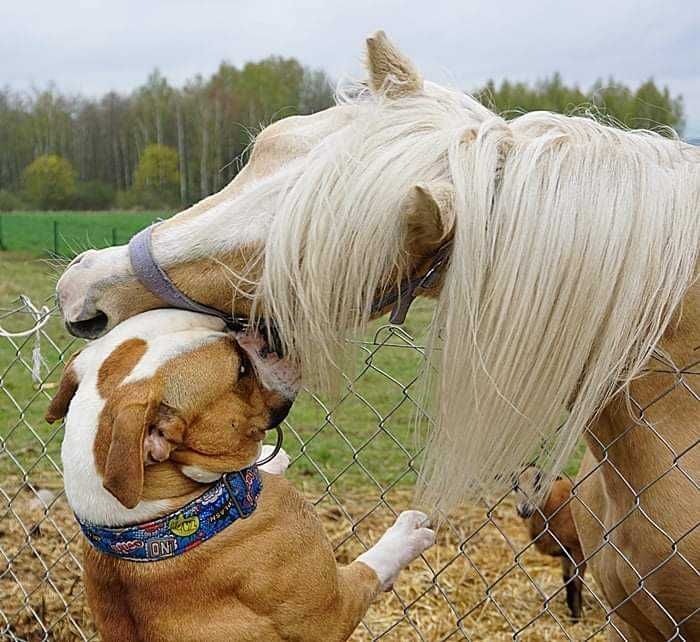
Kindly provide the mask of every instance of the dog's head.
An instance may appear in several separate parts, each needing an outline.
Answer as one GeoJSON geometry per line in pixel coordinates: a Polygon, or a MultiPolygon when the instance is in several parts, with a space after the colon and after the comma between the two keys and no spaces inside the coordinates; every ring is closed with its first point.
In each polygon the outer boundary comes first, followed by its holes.
{"type": "Polygon", "coordinates": [[[520,474],[515,485],[516,497],[516,510],[518,515],[523,519],[529,519],[537,511],[539,507],[537,499],[541,497],[543,475],[541,470],[537,467],[531,465],[524,469],[520,474]]]}
{"type": "Polygon", "coordinates": [[[195,481],[211,481],[226,472],[240,469],[256,461],[266,431],[278,425],[289,411],[298,387],[297,373],[288,362],[267,351],[264,339],[258,335],[231,335],[219,320],[191,313],[171,310],[156,310],[133,317],[87,347],[69,362],[46,415],[50,423],[66,416],[66,430],[79,430],[92,439],[95,469],[102,478],[102,485],[125,506],[132,509],[143,496],[145,467],[167,461],[195,481]]]}
{"type": "Polygon", "coordinates": [[[552,496],[552,484],[559,485],[566,483],[570,489],[571,484],[559,475],[553,479],[549,478],[543,470],[534,465],[530,465],[520,472],[514,485],[516,496],[516,512],[523,519],[528,519],[538,512],[542,513],[552,496]]]}

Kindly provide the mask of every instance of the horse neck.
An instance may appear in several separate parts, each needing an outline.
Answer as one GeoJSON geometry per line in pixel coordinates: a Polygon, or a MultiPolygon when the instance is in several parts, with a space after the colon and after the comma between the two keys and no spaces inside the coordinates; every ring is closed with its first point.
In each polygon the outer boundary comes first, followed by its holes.
{"type": "Polygon", "coordinates": [[[593,454],[600,460],[605,456],[615,460],[615,465],[631,474],[644,468],[644,462],[649,473],[672,455],[669,446],[677,453],[686,450],[695,438],[696,424],[692,418],[696,415],[698,402],[695,397],[699,391],[694,376],[683,373],[698,371],[700,359],[700,281],[696,281],[687,292],[681,308],[676,312],[659,345],[659,355],[651,359],[645,372],[631,383],[629,392],[632,400],[629,404],[625,393],[618,394],[602,412],[600,416],[587,430],[586,441],[593,454]],[[637,426],[632,428],[636,420],[637,426]]]}
{"type": "Polygon", "coordinates": [[[660,348],[669,355],[675,365],[679,368],[686,368],[698,359],[698,347],[700,347],[700,277],[690,288],[684,298],[682,306],[676,313],[673,320],[667,329],[660,344],[660,348]]]}

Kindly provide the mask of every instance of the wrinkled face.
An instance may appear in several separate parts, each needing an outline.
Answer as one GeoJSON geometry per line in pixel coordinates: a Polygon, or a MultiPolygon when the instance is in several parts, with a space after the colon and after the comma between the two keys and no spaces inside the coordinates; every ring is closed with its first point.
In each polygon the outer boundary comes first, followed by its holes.
{"type": "Polygon", "coordinates": [[[52,421],[66,415],[66,439],[72,442],[91,440],[94,465],[104,487],[125,506],[132,508],[141,500],[150,477],[154,479],[174,468],[195,481],[211,481],[225,472],[238,470],[256,462],[266,431],[278,425],[288,413],[297,390],[297,376],[288,363],[272,353],[266,354],[264,340],[259,336],[243,335],[236,337],[224,332],[220,320],[202,315],[171,310],[157,310],[134,317],[109,334],[85,348],[66,368],[59,390],[47,413],[47,420],[52,421]]]}
{"type": "MultiPolygon", "coordinates": [[[[184,472],[197,478],[207,477],[202,472],[219,473],[241,469],[257,459],[266,431],[278,425],[286,416],[293,400],[292,381],[287,391],[282,388],[266,388],[258,371],[262,367],[273,368],[267,361],[280,362],[275,355],[267,355],[264,361],[255,349],[245,350],[233,336],[226,336],[169,361],[156,376],[158,381],[151,384],[160,387],[160,400],[143,437],[144,464],[149,465],[169,459],[180,465],[184,472]]],[[[120,396],[132,396],[131,388],[140,384],[125,384],[120,396]]],[[[118,348],[109,358],[118,358],[124,348],[118,348]]],[[[103,426],[108,422],[103,416],[103,426]]],[[[119,398],[116,403],[125,403],[119,398]]]]}

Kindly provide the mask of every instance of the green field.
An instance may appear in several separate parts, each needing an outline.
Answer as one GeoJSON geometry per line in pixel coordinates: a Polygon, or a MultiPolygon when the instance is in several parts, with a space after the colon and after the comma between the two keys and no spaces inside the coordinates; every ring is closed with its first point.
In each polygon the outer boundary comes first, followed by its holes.
{"type": "Polygon", "coordinates": [[[0,250],[31,253],[37,255],[57,255],[70,257],[87,248],[99,248],[125,243],[133,234],[147,226],[152,222],[170,215],[164,212],[108,212],[22,212],[0,213],[0,250]]]}
{"type": "MultiPolygon", "coordinates": [[[[374,324],[369,334],[357,346],[356,366],[340,399],[331,402],[307,393],[301,394],[289,418],[290,430],[286,430],[285,449],[297,460],[290,473],[301,483],[332,483],[334,493],[350,487],[372,487],[383,490],[396,483],[403,485],[415,482],[416,463],[412,460],[418,451],[412,429],[412,420],[419,391],[414,381],[423,356],[412,344],[409,335],[419,344],[431,316],[431,303],[418,300],[402,329],[387,327],[385,319],[374,324]]],[[[35,338],[14,339],[0,338],[0,436],[5,448],[0,447],[0,474],[25,475],[33,480],[56,479],[62,429],[45,424],[43,416],[49,399],[57,383],[63,361],[82,344],[68,335],[58,318],[52,318],[41,340],[41,352],[45,363],[41,368],[41,384],[34,383],[31,373],[35,338]]],[[[11,331],[29,326],[27,315],[7,312],[19,307],[19,295],[28,294],[37,305],[51,299],[58,268],[41,255],[46,238],[42,231],[30,252],[0,252],[0,325],[11,331]]],[[[126,240],[129,236],[128,225],[138,226],[150,222],[152,215],[144,215],[140,220],[134,215],[65,213],[64,220],[74,222],[75,236],[93,234],[95,220],[103,216],[104,230],[118,222],[126,240]]],[[[30,246],[42,214],[18,215],[8,215],[24,243],[30,246]]],[[[573,474],[577,469],[582,452],[580,448],[566,471],[573,474]]]]}

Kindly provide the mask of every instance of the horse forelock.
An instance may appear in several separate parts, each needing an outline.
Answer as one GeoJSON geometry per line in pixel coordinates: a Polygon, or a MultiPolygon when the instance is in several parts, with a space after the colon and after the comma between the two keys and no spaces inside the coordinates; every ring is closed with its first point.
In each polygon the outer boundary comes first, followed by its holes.
{"type": "Polygon", "coordinates": [[[500,490],[541,449],[540,466],[553,474],[562,467],[586,425],[609,398],[639,372],[694,277],[699,237],[700,159],[689,146],[650,133],[617,130],[589,119],[538,112],[507,122],[462,94],[427,84],[425,92],[395,100],[373,97],[363,90],[343,99],[357,110],[354,119],[311,149],[300,172],[278,195],[265,247],[264,268],[253,313],[272,316],[289,351],[300,361],[307,383],[324,387],[348,363],[345,339],[366,330],[376,293],[410,268],[401,208],[410,189],[422,181],[447,181],[455,187],[455,234],[451,259],[435,310],[427,354],[437,373],[434,382],[426,381],[436,426],[429,433],[421,479],[420,501],[447,510],[466,495],[481,496],[500,490]]]}

